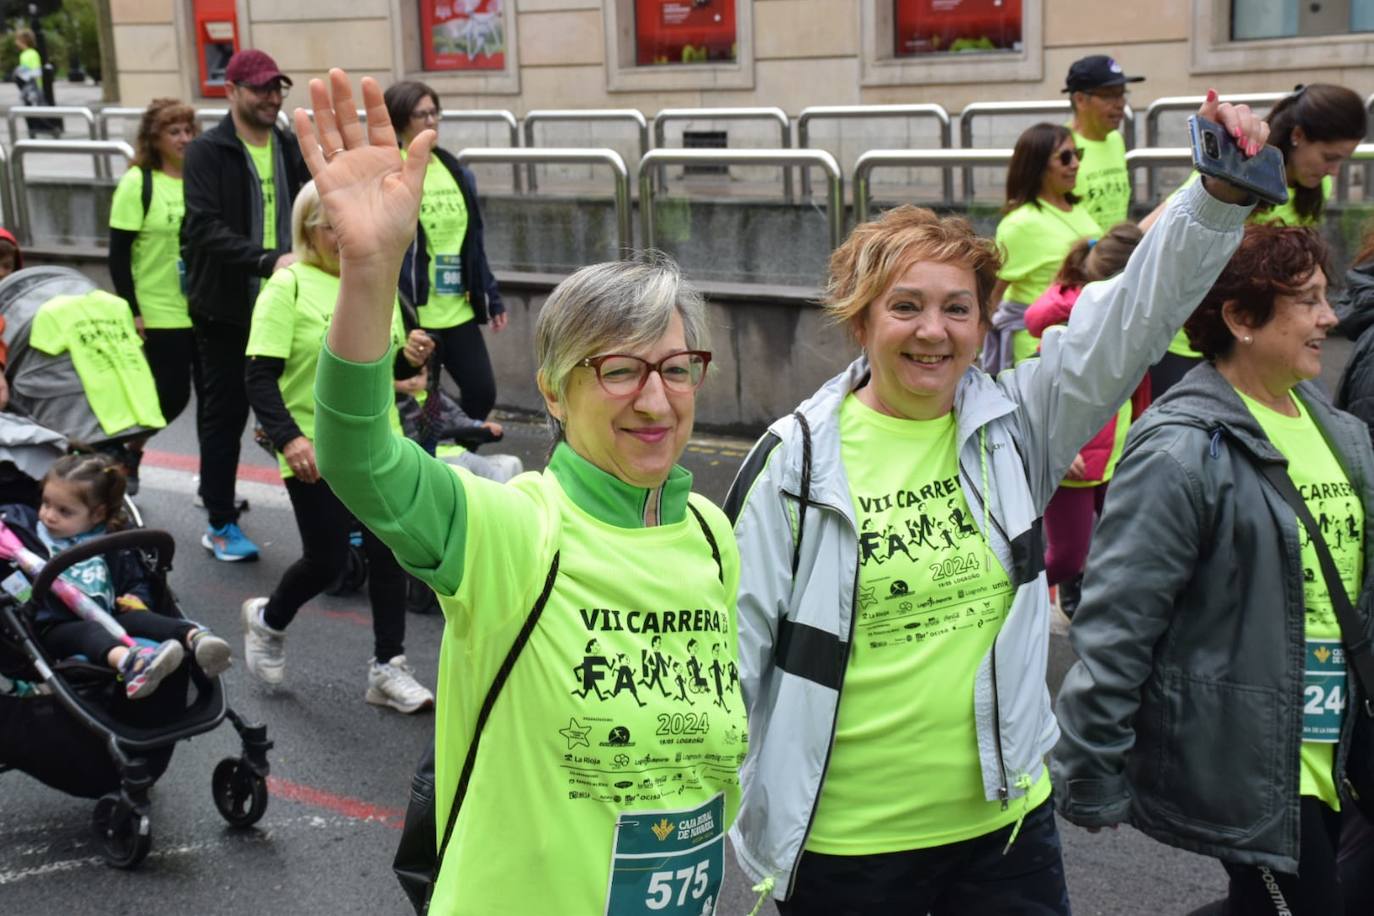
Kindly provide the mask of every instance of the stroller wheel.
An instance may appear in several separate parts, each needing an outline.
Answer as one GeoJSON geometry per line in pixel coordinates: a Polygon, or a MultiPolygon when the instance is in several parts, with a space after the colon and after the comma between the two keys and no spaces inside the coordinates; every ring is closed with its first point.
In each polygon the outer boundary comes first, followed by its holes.
{"type": "Polygon", "coordinates": [[[93,826],[107,864],[116,868],[132,869],[142,862],[150,850],[152,839],[150,820],[147,815],[136,811],[118,794],[112,793],[104,796],[97,801],[93,817],[93,826]]]}
{"type": "Polygon", "coordinates": [[[259,821],[265,812],[268,801],[268,790],[265,777],[255,772],[239,758],[225,758],[216,766],[212,776],[212,791],[216,809],[232,827],[248,827],[259,821]]]}

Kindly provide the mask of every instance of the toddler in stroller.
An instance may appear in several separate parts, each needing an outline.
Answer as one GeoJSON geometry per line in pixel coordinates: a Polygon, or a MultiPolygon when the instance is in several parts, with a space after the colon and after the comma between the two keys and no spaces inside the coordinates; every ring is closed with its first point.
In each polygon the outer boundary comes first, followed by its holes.
{"type": "MultiPolygon", "coordinates": [[[[61,577],[95,601],[106,613],[117,615],[117,622],[129,636],[155,640],[156,647],[126,645],[98,622],[77,618],[66,609],[46,604],[38,608],[35,621],[40,640],[57,657],[83,655],[95,664],[105,663],[120,674],[128,699],[140,699],[152,693],[163,679],[181,665],[184,647],[207,677],[216,677],[230,666],[229,643],[191,621],[148,612],[152,586],[139,558],[126,552],[92,557],[68,568],[61,577]]],[[[36,540],[52,554],[105,533],[114,526],[124,501],[124,470],[108,454],[68,455],[54,463],[42,482],[41,506],[36,514],[27,504],[4,506],[4,521],[12,531],[36,540]]]]}

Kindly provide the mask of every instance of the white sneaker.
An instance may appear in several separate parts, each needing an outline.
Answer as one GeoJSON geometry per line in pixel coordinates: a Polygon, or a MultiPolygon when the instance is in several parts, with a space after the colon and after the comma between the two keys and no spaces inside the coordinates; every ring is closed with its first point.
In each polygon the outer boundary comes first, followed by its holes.
{"type": "Polygon", "coordinates": [[[190,643],[196,663],[207,677],[216,677],[228,669],[232,663],[230,646],[226,641],[205,629],[199,627],[193,636],[190,643]]]}
{"type": "Polygon", "coordinates": [[[266,597],[250,598],[243,603],[241,608],[244,630],[244,664],[248,671],[268,685],[279,685],[284,680],[285,655],[285,632],[271,628],[263,621],[263,611],[268,601],[266,597]]]}
{"type": "Polygon", "coordinates": [[[386,663],[378,663],[376,659],[371,660],[368,675],[368,686],[365,697],[368,703],[389,707],[408,714],[433,707],[434,699],[433,694],[416,680],[411,669],[403,655],[398,655],[386,663]]]}

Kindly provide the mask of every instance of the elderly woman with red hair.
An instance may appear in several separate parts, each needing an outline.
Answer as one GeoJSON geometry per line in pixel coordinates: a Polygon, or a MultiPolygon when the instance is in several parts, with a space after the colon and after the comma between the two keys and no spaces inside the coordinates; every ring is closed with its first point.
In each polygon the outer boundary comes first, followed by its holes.
{"type": "Polygon", "coordinates": [[[1365,521],[1374,505],[1374,451],[1364,422],[1333,407],[1317,385],[1324,340],[1338,319],[1325,298],[1329,271],[1325,242],[1312,229],[1251,225],[1235,255],[1185,326],[1190,342],[1206,359],[1166,393],[1133,429],[1111,487],[1089,557],[1082,600],[1070,633],[1079,661],[1063,682],[1056,709],[1062,732],[1051,766],[1060,814],[1090,829],[1125,822],[1168,844],[1218,858],[1230,877],[1227,913],[1273,913],[1279,899],[1293,915],[1347,912],[1337,868],[1343,775],[1353,722],[1346,703],[1361,693],[1343,662],[1342,647],[1371,635],[1366,602],[1371,567],[1365,521]],[[1338,616],[1343,591],[1355,608],[1344,623],[1338,616]],[[1333,563],[1320,561],[1323,541],[1333,563]]]}

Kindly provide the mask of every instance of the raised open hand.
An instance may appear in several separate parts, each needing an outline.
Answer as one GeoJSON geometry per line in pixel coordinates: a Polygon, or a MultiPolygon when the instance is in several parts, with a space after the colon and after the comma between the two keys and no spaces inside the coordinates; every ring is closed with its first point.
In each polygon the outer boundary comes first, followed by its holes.
{"type": "Polygon", "coordinates": [[[393,283],[405,250],[414,237],[426,167],[435,138],[434,130],[423,130],[412,142],[403,161],[378,83],[369,77],[362,78],[361,89],[368,124],[359,121],[348,75],[338,68],[329,71],[329,83],[314,78],[308,86],[315,119],[313,124],[304,109],[295,109],[294,122],[302,153],[316,183],[324,208],[339,240],[341,273],[351,273],[372,268],[383,272],[393,283]]]}

